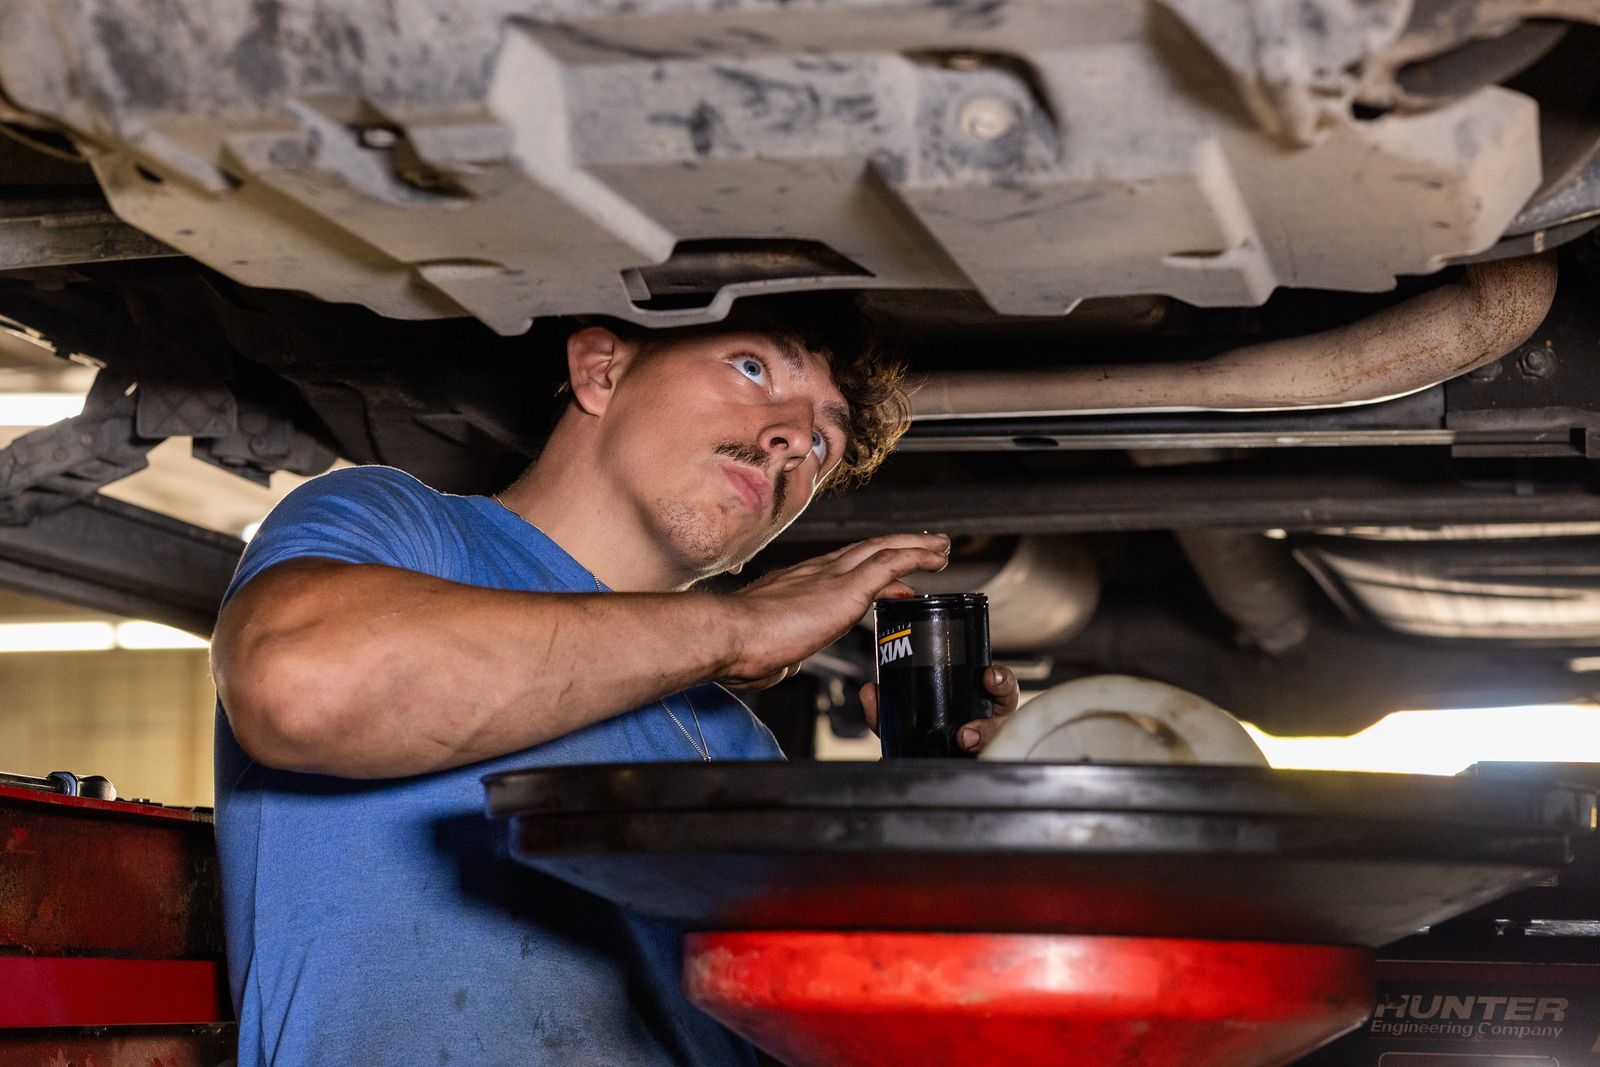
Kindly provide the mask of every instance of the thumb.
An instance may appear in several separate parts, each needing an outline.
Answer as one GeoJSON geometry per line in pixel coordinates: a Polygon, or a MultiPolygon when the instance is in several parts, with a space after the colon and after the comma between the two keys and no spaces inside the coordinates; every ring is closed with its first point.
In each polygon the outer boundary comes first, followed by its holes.
{"type": "Polygon", "coordinates": [[[859,696],[866,721],[870,729],[876,732],[878,727],[878,688],[876,683],[868,682],[860,689],[859,696]]]}

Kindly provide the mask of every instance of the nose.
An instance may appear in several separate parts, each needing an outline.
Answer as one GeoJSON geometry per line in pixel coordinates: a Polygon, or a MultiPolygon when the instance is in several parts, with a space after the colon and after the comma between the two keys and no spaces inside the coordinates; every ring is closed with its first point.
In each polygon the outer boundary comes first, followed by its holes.
{"type": "Polygon", "coordinates": [[[760,434],[759,442],[764,451],[780,460],[782,471],[792,471],[803,463],[811,450],[814,427],[809,404],[796,402],[783,405],[760,434]]]}

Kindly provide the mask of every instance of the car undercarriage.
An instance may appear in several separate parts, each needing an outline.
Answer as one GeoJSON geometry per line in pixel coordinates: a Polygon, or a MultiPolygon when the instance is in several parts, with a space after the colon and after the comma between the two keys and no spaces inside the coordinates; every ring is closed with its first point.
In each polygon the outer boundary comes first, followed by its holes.
{"type": "MultiPolygon", "coordinates": [[[[539,454],[562,368],[552,349],[570,315],[606,315],[653,327],[715,321],[742,297],[815,289],[852,290],[906,358],[918,385],[913,426],[870,485],[821,497],[745,575],[866,535],[938,528],[958,539],[945,585],[989,591],[998,651],[1034,689],[1086,674],[1131,673],[1180,685],[1275,733],[1351,733],[1393,710],[1592,698],[1600,645],[1600,350],[1600,5],[1588,0],[1255,0],[864,0],[830,3],[562,0],[211,4],[170,0],[0,4],[0,359],[14,380],[41,381],[74,363],[97,371],[83,414],[21,436],[0,453],[0,584],[102,610],[132,611],[206,633],[242,541],[101,495],[170,437],[191,439],[195,458],[259,483],[278,470],[313,475],[338,460],[399,466],[444,491],[478,494],[503,486],[539,454]]],[[[827,710],[843,733],[860,728],[853,682],[871,676],[865,631],[814,659],[801,682],[763,698],[770,717],[827,710]]],[[[809,726],[784,742],[809,752],[809,726]]]]}

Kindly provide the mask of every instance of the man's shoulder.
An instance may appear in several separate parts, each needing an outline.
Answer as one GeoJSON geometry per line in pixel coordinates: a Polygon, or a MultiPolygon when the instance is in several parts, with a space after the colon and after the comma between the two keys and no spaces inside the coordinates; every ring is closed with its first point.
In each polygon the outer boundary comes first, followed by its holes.
{"type": "Polygon", "coordinates": [[[447,498],[407,473],[390,467],[372,465],[344,468],[321,475],[296,488],[272,509],[247,547],[229,591],[229,597],[246,582],[270,566],[297,558],[317,558],[350,563],[375,563],[435,574],[440,566],[442,530],[449,524],[447,498]]]}
{"type": "Polygon", "coordinates": [[[363,465],[341,468],[318,476],[297,487],[275,507],[266,525],[303,522],[351,521],[367,517],[403,520],[408,525],[438,515],[446,509],[448,497],[428,486],[410,474],[392,467],[377,465],[363,465]]]}
{"type": "Polygon", "coordinates": [[[320,495],[338,495],[359,496],[369,494],[401,494],[421,498],[439,498],[444,495],[433,489],[414,476],[400,469],[384,465],[371,464],[344,467],[330,471],[310,480],[296,489],[296,493],[311,492],[320,495]]]}

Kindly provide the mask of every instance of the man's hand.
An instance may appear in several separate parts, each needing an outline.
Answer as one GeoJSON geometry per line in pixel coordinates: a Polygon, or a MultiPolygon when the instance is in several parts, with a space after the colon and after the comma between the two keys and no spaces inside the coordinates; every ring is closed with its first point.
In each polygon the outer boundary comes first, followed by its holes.
{"type": "MultiPolygon", "coordinates": [[[[991,696],[993,704],[993,716],[976,720],[965,725],[957,732],[957,742],[963,750],[976,753],[981,751],[1004,724],[1005,717],[1017,709],[1020,695],[1018,683],[1012,670],[1001,666],[991,666],[984,671],[982,678],[984,687],[991,696]]],[[[859,692],[868,725],[876,732],[878,725],[878,685],[869,681],[859,692]]]]}
{"type": "Polygon", "coordinates": [[[915,592],[901,580],[910,573],[940,571],[947,565],[950,542],[944,535],[908,534],[871,538],[770,574],[725,598],[740,613],[739,632],[743,635],[738,655],[721,681],[739,688],[761,688],[773,684],[792,674],[802,660],[841,637],[864,616],[875,599],[910,597],[915,592]]]}

